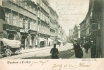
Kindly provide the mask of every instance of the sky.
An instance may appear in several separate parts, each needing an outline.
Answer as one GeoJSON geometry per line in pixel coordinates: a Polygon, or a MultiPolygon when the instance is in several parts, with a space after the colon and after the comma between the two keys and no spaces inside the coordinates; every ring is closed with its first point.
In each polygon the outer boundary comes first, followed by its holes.
{"type": "Polygon", "coordinates": [[[77,25],[81,23],[84,19],[88,11],[89,5],[89,0],[50,0],[50,4],[52,8],[56,11],[59,17],[59,21],[58,19],[59,23],[65,31],[66,35],[69,35],[69,29],[73,29],[76,23],[76,25],[77,25]]]}

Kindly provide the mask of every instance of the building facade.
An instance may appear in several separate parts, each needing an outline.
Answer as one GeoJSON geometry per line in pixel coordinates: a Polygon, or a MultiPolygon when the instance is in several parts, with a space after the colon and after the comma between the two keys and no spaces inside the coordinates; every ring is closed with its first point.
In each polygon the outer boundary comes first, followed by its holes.
{"type": "Polygon", "coordinates": [[[89,7],[88,12],[84,20],[80,25],[81,29],[81,36],[82,38],[85,37],[83,38],[90,41],[88,42],[93,41],[95,45],[95,50],[96,48],[95,53],[96,51],[95,56],[96,57],[104,57],[104,53],[103,50],[104,52],[103,44],[104,40],[102,39],[104,39],[103,24],[104,24],[103,21],[104,18],[102,14],[103,14],[103,5],[104,1],[100,0],[90,0],[89,3],[89,7]],[[88,34],[85,34],[86,33],[88,34]]]}
{"type": "Polygon", "coordinates": [[[22,44],[21,47],[26,48],[39,47],[43,47],[49,45],[49,41],[53,41],[54,42],[57,36],[59,22],[58,24],[58,16],[56,12],[56,11],[53,10],[51,6],[50,8],[49,0],[20,0],[21,1],[17,0],[1,0],[0,9],[0,31],[4,32],[3,33],[3,37],[13,40],[13,39],[20,40],[22,44]]]}

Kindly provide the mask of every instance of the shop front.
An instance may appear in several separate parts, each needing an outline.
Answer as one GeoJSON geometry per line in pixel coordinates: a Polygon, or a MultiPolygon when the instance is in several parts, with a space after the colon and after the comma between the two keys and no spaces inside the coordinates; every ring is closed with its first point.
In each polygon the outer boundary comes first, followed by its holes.
{"type": "Polygon", "coordinates": [[[48,46],[52,46],[53,44],[53,40],[49,38],[48,39],[48,46]]]}
{"type": "Polygon", "coordinates": [[[40,47],[45,47],[45,42],[44,38],[39,38],[39,43],[40,47]]]}
{"type": "Polygon", "coordinates": [[[7,24],[3,24],[3,38],[7,38],[11,40],[20,40],[21,38],[20,31],[19,33],[20,29],[21,28],[7,24]]]}
{"type": "Polygon", "coordinates": [[[32,48],[35,47],[37,47],[37,37],[36,36],[37,32],[32,30],[29,30],[29,33],[31,36],[30,40],[32,48]]]}
{"type": "Polygon", "coordinates": [[[20,29],[21,39],[21,47],[22,49],[26,49],[28,46],[27,47],[28,40],[27,42],[28,31],[23,30],[25,29],[20,29]]]}

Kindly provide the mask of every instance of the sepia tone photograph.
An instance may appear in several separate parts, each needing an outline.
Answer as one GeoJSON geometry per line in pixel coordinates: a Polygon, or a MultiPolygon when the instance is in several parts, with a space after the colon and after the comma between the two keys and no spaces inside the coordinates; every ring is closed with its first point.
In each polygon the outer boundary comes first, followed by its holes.
{"type": "Polygon", "coordinates": [[[104,11],[103,5],[104,1],[102,0],[0,0],[0,59],[71,59],[94,58],[103,58],[104,56],[104,26],[104,19],[103,21],[104,16],[103,9],[104,11]]]}

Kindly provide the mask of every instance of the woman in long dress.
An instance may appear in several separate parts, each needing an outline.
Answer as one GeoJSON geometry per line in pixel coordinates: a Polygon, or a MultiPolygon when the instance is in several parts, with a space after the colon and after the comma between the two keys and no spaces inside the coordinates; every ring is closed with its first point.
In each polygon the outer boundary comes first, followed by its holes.
{"type": "Polygon", "coordinates": [[[82,58],[83,56],[83,52],[80,46],[76,40],[75,39],[73,44],[75,53],[76,58],[82,58]]]}

